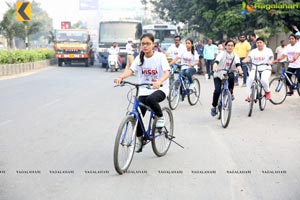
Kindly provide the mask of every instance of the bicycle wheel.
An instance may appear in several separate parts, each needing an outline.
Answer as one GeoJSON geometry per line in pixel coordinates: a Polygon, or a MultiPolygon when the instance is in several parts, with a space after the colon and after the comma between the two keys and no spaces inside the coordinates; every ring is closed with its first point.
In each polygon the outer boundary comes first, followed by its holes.
{"type": "Polygon", "coordinates": [[[137,121],[135,120],[133,116],[126,116],[122,122],[121,123],[119,127],[115,141],[114,152],[114,166],[116,170],[119,174],[122,174],[126,172],[130,165],[133,157],[136,143],[136,125],[137,121]]]}
{"type": "Polygon", "coordinates": [[[223,128],[226,128],[228,125],[230,121],[232,108],[232,101],[231,94],[229,90],[227,90],[223,93],[222,94],[223,96],[221,110],[221,123],[223,128]]]}
{"type": "Polygon", "coordinates": [[[300,82],[298,82],[297,85],[297,89],[296,89],[299,96],[300,96],[300,82]]]}
{"type": "Polygon", "coordinates": [[[173,110],[175,110],[179,103],[180,93],[180,83],[179,85],[178,81],[174,81],[170,87],[168,101],[169,107],[173,110]]]}
{"type": "Polygon", "coordinates": [[[259,101],[259,107],[262,112],[264,110],[266,106],[266,101],[267,103],[266,98],[265,90],[261,87],[260,86],[259,91],[260,89],[258,97],[259,101]]]}
{"type": "Polygon", "coordinates": [[[256,100],[257,84],[255,83],[253,83],[251,87],[251,93],[250,97],[251,99],[249,105],[249,110],[248,115],[250,118],[252,114],[254,101],[256,101],[256,100]]]}
{"type": "Polygon", "coordinates": [[[285,81],[280,79],[281,78],[277,77],[271,80],[269,85],[271,93],[271,97],[270,102],[276,105],[283,103],[285,101],[287,93],[287,86],[285,81]]]}
{"type": "Polygon", "coordinates": [[[193,81],[195,86],[194,87],[192,90],[189,90],[188,99],[188,101],[190,105],[194,105],[199,101],[200,95],[200,81],[196,78],[194,78],[193,81]]]}
{"type": "Polygon", "coordinates": [[[164,127],[159,129],[157,128],[156,127],[156,118],[153,122],[151,133],[152,137],[153,137],[151,142],[153,151],[154,152],[156,156],[160,157],[165,155],[170,147],[172,141],[171,141],[173,138],[174,124],[172,112],[169,108],[165,107],[161,109],[165,120],[165,125],[164,127]]]}
{"type": "Polygon", "coordinates": [[[217,109],[216,108],[217,113],[217,118],[220,119],[221,119],[221,109],[222,105],[221,98],[222,100],[221,95],[221,93],[218,100],[217,109]]]}

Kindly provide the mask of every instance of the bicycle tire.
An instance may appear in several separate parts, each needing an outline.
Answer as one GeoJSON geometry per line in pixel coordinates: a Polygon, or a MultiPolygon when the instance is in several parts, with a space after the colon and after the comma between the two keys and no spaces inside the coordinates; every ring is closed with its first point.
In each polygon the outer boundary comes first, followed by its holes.
{"type": "Polygon", "coordinates": [[[256,83],[253,83],[251,87],[251,93],[250,97],[251,99],[249,104],[249,108],[248,117],[251,117],[253,110],[254,101],[256,101],[256,95],[257,87],[256,83]]]}
{"type": "Polygon", "coordinates": [[[114,165],[115,169],[120,175],[126,172],[130,165],[131,164],[135,149],[136,143],[136,123],[137,123],[136,119],[132,116],[127,115],[123,120],[120,125],[115,139],[114,154],[114,165]],[[121,159],[122,159],[120,154],[122,150],[128,151],[128,155],[123,158],[125,158],[124,165],[123,163],[121,159]],[[129,148],[129,151],[125,150],[125,148],[129,148]]]}
{"type": "Polygon", "coordinates": [[[220,121],[221,117],[221,110],[222,104],[221,99],[221,95],[220,95],[218,100],[217,109],[216,108],[217,113],[217,117],[220,121]]]}
{"type": "Polygon", "coordinates": [[[176,81],[174,81],[170,87],[169,92],[168,98],[168,102],[170,109],[175,110],[177,107],[179,103],[180,93],[180,83],[179,83],[176,81]]]}
{"type": "Polygon", "coordinates": [[[276,77],[272,79],[269,84],[271,95],[270,102],[275,105],[278,105],[284,102],[286,98],[287,94],[287,88],[286,81],[282,80],[280,77],[276,77]]]}
{"type": "Polygon", "coordinates": [[[165,120],[165,125],[164,127],[160,129],[156,128],[156,117],[153,121],[151,133],[152,138],[151,142],[153,151],[156,156],[160,157],[166,155],[169,149],[173,138],[174,126],[174,122],[172,112],[169,108],[165,107],[161,109],[165,120]]]}
{"type": "Polygon", "coordinates": [[[300,96],[300,82],[298,82],[297,85],[297,89],[296,89],[299,96],[300,96]]]}
{"type": "Polygon", "coordinates": [[[222,101],[221,112],[221,123],[223,128],[226,128],[229,124],[231,116],[232,106],[232,99],[231,94],[229,90],[226,90],[225,92],[220,95],[223,95],[222,101]]]}
{"type": "Polygon", "coordinates": [[[200,96],[201,89],[200,85],[200,81],[196,78],[193,78],[193,81],[195,86],[193,90],[191,91],[189,91],[188,97],[188,101],[190,105],[196,105],[199,100],[200,96]],[[193,98],[194,97],[196,98],[193,98]]]}
{"type": "Polygon", "coordinates": [[[260,90],[259,93],[259,107],[262,112],[264,109],[265,109],[267,100],[266,101],[266,97],[265,90],[261,87],[258,89],[260,90]]]}

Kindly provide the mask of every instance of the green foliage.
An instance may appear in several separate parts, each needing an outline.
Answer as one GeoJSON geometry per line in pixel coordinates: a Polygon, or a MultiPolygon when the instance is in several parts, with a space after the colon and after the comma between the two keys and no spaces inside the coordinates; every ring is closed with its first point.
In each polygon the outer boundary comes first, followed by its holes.
{"type": "Polygon", "coordinates": [[[55,52],[52,50],[8,50],[10,51],[4,50],[0,50],[0,64],[11,64],[22,63],[33,62],[48,59],[54,58],[55,56],[55,52]]]}
{"type": "MultiPolygon", "coordinates": [[[[175,24],[182,22],[189,25],[189,30],[193,30],[202,33],[208,37],[219,39],[225,34],[229,37],[233,37],[238,35],[241,33],[247,33],[252,32],[255,30],[266,28],[269,30],[271,35],[285,30],[292,30],[293,25],[300,27],[300,9],[273,9],[269,10],[263,9],[255,9],[255,12],[242,13],[242,1],[232,0],[143,0],[142,3],[145,4],[151,3],[155,6],[155,11],[159,14],[160,18],[175,24]]],[[[268,4],[285,3],[295,3],[298,1],[286,0],[285,1],[279,0],[270,1],[268,0],[260,0],[258,1],[246,1],[251,5],[255,2],[268,4]]]]}

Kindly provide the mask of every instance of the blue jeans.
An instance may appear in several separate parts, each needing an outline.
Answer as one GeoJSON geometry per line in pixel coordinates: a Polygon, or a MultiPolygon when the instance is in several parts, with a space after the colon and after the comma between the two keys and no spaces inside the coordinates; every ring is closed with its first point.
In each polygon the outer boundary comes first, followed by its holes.
{"type": "Polygon", "coordinates": [[[190,67],[187,69],[182,70],[181,69],[180,74],[187,77],[190,83],[194,82],[193,81],[192,78],[192,74],[193,76],[196,72],[196,69],[194,67],[190,67]]]}

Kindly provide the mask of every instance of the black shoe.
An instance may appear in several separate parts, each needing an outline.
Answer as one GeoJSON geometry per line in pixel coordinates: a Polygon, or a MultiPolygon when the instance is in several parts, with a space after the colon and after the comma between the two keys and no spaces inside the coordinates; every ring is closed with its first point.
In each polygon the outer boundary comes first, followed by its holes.
{"type": "Polygon", "coordinates": [[[211,108],[211,114],[213,117],[217,115],[216,107],[212,107],[214,108],[211,108]]]}
{"type": "Polygon", "coordinates": [[[140,136],[136,138],[136,147],[135,152],[138,153],[142,152],[143,146],[143,138],[144,137],[140,136]]]}

